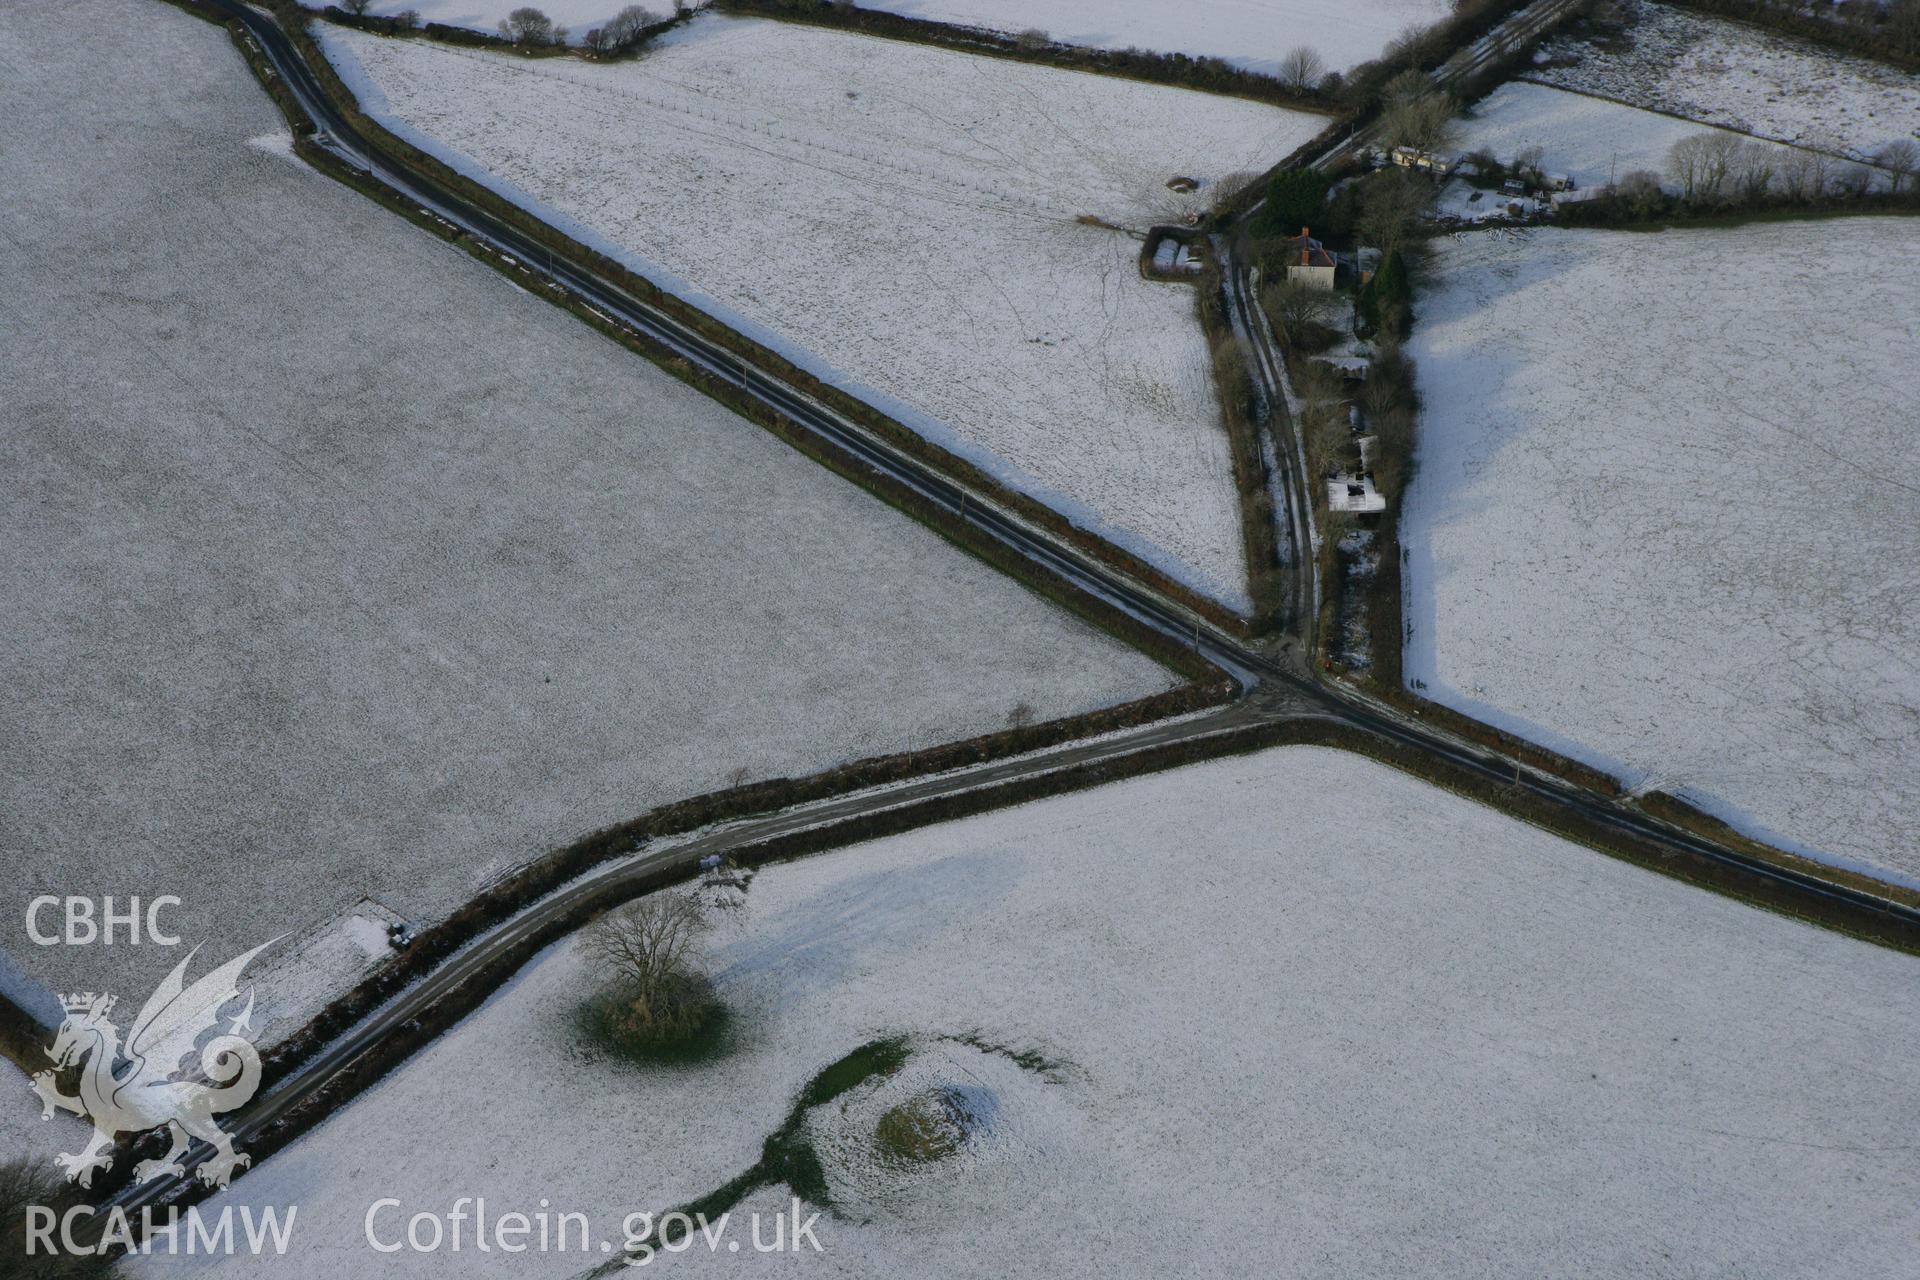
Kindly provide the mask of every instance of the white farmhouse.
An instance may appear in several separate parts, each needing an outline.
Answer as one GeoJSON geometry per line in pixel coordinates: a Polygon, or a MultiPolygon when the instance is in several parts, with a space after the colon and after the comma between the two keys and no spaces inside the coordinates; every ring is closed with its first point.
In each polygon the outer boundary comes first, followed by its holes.
{"type": "Polygon", "coordinates": [[[1337,266],[1334,257],[1324,249],[1319,241],[1311,237],[1309,228],[1303,227],[1299,235],[1285,239],[1282,257],[1286,279],[1303,281],[1314,287],[1329,290],[1334,289],[1337,266]]]}

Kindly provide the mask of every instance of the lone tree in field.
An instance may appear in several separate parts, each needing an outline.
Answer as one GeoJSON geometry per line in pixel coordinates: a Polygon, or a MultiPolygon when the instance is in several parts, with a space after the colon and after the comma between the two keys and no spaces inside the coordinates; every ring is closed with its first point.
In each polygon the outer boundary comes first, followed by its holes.
{"type": "Polygon", "coordinates": [[[364,16],[371,6],[371,0],[339,0],[340,6],[347,13],[354,16],[364,16]]]}
{"type": "Polygon", "coordinates": [[[550,18],[537,8],[523,7],[513,10],[498,26],[503,37],[516,44],[530,46],[564,43],[566,28],[556,26],[550,18]]]}
{"type": "Polygon", "coordinates": [[[1325,63],[1315,49],[1309,46],[1300,46],[1289,52],[1279,63],[1279,78],[1290,92],[1304,96],[1313,93],[1326,71],[1325,63]]]}
{"type": "Polygon", "coordinates": [[[707,1028],[723,1012],[718,996],[698,963],[704,939],[714,929],[719,913],[738,907],[745,880],[724,867],[714,869],[696,889],[666,889],[623,905],[598,918],[581,933],[586,952],[616,983],[604,1011],[607,1029],[615,1039],[631,1048],[648,1049],[684,1042],[707,1028]]]}

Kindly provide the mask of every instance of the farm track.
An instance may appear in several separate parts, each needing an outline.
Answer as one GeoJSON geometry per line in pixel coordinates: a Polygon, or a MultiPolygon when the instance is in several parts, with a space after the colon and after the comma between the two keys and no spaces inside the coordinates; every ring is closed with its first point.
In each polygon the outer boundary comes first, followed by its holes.
{"type": "MultiPolygon", "coordinates": [[[[1331,727],[1408,771],[1454,788],[1537,825],[1618,841],[1638,851],[1631,860],[1707,879],[1720,889],[1920,949],[1920,908],[1825,878],[1812,868],[1766,861],[1659,821],[1636,809],[1441,731],[1344,685],[1321,680],[1309,669],[1303,637],[1314,624],[1307,582],[1297,584],[1293,634],[1268,651],[1241,642],[1027,524],[590,271],[560,258],[432,179],[385,156],[340,117],[276,20],[235,0],[203,0],[207,7],[241,24],[317,128],[313,141],[344,163],[636,330],[789,420],[821,442],[942,505],[1045,575],[1080,589],[1202,655],[1239,683],[1239,701],[1214,712],[720,826],[660,850],[638,850],[567,885],[496,925],[281,1079],[232,1120],[237,1142],[270,1152],[316,1107],[333,1107],[353,1096],[355,1065],[380,1048],[414,1052],[422,1041],[421,1024],[443,1000],[476,1002],[508,977],[527,950],[584,910],[603,908],[664,880],[696,874],[701,858],[808,832],[822,848],[861,837],[860,824],[881,814],[967,795],[982,809],[1027,798],[1034,782],[1050,774],[1086,769],[1084,786],[1134,760],[1188,744],[1199,754],[1249,749],[1249,730],[1288,725],[1331,727]]],[[[201,1194],[190,1174],[211,1151],[197,1143],[184,1160],[188,1174],[126,1187],[101,1202],[133,1214],[201,1194]]],[[[1273,352],[1247,299],[1241,269],[1226,273],[1236,326],[1245,326],[1266,396],[1275,396],[1273,352]]],[[[1296,556],[1311,556],[1302,476],[1290,434],[1275,444],[1288,485],[1296,556]]],[[[1545,25],[1571,9],[1576,0],[1543,0],[1509,20],[1545,25]]],[[[1497,56],[1491,35],[1463,53],[1463,75],[1497,56]]]]}

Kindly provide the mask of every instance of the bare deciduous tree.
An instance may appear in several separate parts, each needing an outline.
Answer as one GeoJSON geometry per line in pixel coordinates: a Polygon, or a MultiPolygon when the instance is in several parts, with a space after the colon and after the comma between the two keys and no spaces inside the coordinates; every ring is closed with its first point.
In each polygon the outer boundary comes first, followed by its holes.
{"type": "Polygon", "coordinates": [[[1251,385],[1249,370],[1245,355],[1238,343],[1229,336],[1215,343],[1211,351],[1211,359],[1217,385],[1222,394],[1238,400],[1244,396],[1251,385]]]}
{"type": "Polygon", "coordinates": [[[1766,197],[1773,187],[1776,174],[1776,150],[1759,142],[1742,142],[1735,149],[1730,162],[1730,176],[1731,188],[1743,201],[1756,202],[1766,197]]]}
{"type": "Polygon", "coordinates": [[[1360,192],[1360,208],[1355,228],[1363,242],[1379,249],[1383,257],[1406,242],[1415,222],[1432,198],[1433,190],[1428,184],[1406,169],[1392,168],[1370,178],[1360,192]]]}
{"type": "Polygon", "coordinates": [[[1678,139],[1669,150],[1666,166],[1667,174],[1679,188],[1683,199],[1699,202],[1718,202],[1728,190],[1731,179],[1737,188],[1736,172],[1742,161],[1744,142],[1734,134],[1720,130],[1711,130],[1678,139]]]}
{"type": "Polygon", "coordinates": [[[1289,91],[1302,95],[1311,93],[1326,71],[1324,62],[1316,50],[1309,46],[1300,46],[1289,52],[1279,63],[1279,78],[1289,91]]]}
{"type": "Polygon", "coordinates": [[[1454,118],[1457,108],[1452,98],[1441,93],[1428,93],[1416,98],[1397,101],[1381,114],[1379,128],[1382,144],[1389,148],[1407,146],[1423,152],[1436,153],[1445,150],[1457,138],[1458,128],[1454,118]]]}
{"type": "Polygon", "coordinates": [[[1028,703],[1023,701],[1016,704],[1009,712],[1007,718],[1007,724],[1009,728],[1020,728],[1033,724],[1036,714],[1035,709],[1028,703]]]}
{"type": "Polygon", "coordinates": [[[1399,72],[1382,87],[1382,100],[1385,105],[1392,106],[1415,101],[1431,93],[1434,87],[1431,78],[1415,69],[1399,72]]]}
{"type": "Polygon", "coordinates": [[[1303,441],[1314,464],[1323,473],[1339,469],[1353,461],[1352,452],[1354,438],[1350,423],[1350,411],[1346,403],[1338,400],[1316,399],[1303,405],[1302,412],[1303,441]]]}
{"type": "Polygon", "coordinates": [[[371,5],[371,0],[339,0],[340,7],[346,12],[355,16],[364,16],[371,5]]]}
{"type": "Polygon", "coordinates": [[[1920,172],[1920,146],[1909,140],[1898,139],[1881,148],[1875,157],[1876,163],[1889,172],[1891,189],[1896,194],[1905,190],[1907,186],[1913,183],[1920,172]]]}
{"type": "Polygon", "coordinates": [[[615,49],[623,48],[638,40],[645,30],[660,20],[653,12],[640,5],[629,5],[621,10],[606,24],[604,31],[615,49]]]}
{"type": "Polygon", "coordinates": [[[1544,159],[1544,148],[1538,145],[1530,145],[1517,152],[1511,170],[1524,181],[1536,186],[1540,183],[1543,177],[1542,166],[1544,159]]]}
{"type": "Polygon", "coordinates": [[[600,916],[582,931],[582,943],[589,954],[621,982],[621,1014],[625,1029],[644,1034],[662,1034],[684,1029],[701,1014],[706,982],[691,967],[700,942],[713,928],[712,906],[700,893],[670,888],[638,899],[600,916]]]}
{"type": "Polygon", "coordinates": [[[1651,213],[1660,204],[1663,193],[1658,176],[1649,170],[1634,170],[1620,177],[1609,189],[1611,194],[1637,214],[1651,213]]]}
{"type": "Polygon", "coordinates": [[[539,45],[558,44],[564,42],[566,31],[564,27],[557,27],[550,18],[537,8],[521,7],[512,11],[499,25],[501,36],[519,45],[539,45]]]}
{"type": "Polygon", "coordinates": [[[1388,42],[1381,55],[1381,61],[1388,65],[1395,65],[1413,69],[1431,60],[1436,47],[1436,33],[1430,28],[1418,25],[1410,25],[1388,42]]]}
{"type": "Polygon", "coordinates": [[[1873,171],[1865,165],[1851,162],[1838,164],[1831,177],[1830,190],[1836,194],[1846,198],[1860,198],[1870,190],[1873,180],[1873,171]]]}
{"type": "Polygon", "coordinates": [[[1279,328],[1283,342],[1290,347],[1299,348],[1307,346],[1314,335],[1327,328],[1337,313],[1339,302],[1332,292],[1295,280],[1277,278],[1262,286],[1262,301],[1272,322],[1279,328]]]}
{"type": "Polygon", "coordinates": [[[1825,195],[1831,177],[1833,162],[1825,153],[1796,147],[1790,149],[1780,166],[1779,179],[1781,188],[1790,199],[1816,200],[1825,195]]]}
{"type": "Polygon", "coordinates": [[[1679,187],[1682,198],[1689,200],[1695,199],[1699,189],[1701,172],[1704,166],[1704,143],[1708,134],[1692,134],[1676,140],[1669,149],[1665,164],[1666,175],[1679,187]]]}

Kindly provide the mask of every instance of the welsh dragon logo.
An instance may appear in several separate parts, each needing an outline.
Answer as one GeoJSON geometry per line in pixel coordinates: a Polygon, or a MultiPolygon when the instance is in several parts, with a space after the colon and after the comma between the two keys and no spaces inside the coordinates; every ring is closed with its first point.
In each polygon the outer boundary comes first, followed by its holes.
{"type": "Polygon", "coordinates": [[[241,972],[270,942],[245,953],[187,986],[184,978],[198,946],[173,969],[146,1001],[123,1042],[111,1017],[115,997],[91,992],[62,998],[66,1016],[48,1053],[55,1069],[38,1072],[31,1081],[43,1102],[43,1121],[59,1108],[91,1120],[95,1132],[83,1152],[55,1157],[68,1180],[87,1188],[95,1170],[112,1166],[111,1146],[117,1134],[167,1126],[172,1146],[162,1159],[142,1161],[134,1170],[137,1181],[187,1173],[181,1159],[193,1138],[216,1149],[197,1169],[197,1176],[209,1186],[222,1187],[250,1161],[213,1117],[245,1105],[259,1088],[261,1061],[249,1038],[254,995],[249,987],[245,1008],[199,1050],[197,1080],[180,1071],[180,1063],[205,1033],[219,1026],[223,1006],[238,997],[241,972]],[[79,1064],[78,1096],[61,1094],[55,1073],[79,1064]]]}

